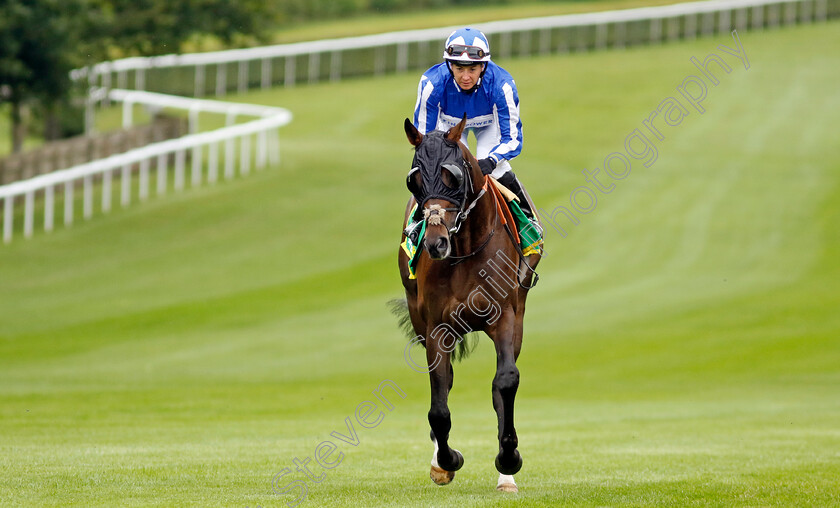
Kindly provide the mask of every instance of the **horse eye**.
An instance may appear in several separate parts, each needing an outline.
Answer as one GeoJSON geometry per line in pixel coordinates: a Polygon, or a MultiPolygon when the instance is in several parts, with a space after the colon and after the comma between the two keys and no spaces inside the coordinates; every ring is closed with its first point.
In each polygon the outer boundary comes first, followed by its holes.
{"type": "Polygon", "coordinates": [[[441,166],[441,170],[444,184],[453,189],[460,189],[462,186],[464,178],[462,169],[455,164],[448,163],[441,166]]]}

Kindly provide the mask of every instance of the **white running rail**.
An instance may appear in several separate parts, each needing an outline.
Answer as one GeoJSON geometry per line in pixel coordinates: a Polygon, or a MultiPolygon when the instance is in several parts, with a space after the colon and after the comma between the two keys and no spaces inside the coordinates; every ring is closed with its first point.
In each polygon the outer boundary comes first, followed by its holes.
{"type": "MultiPolygon", "coordinates": [[[[129,58],[101,63],[72,72],[73,79],[87,79],[92,86],[143,89],[153,85],[160,92],[200,97],[210,93],[221,96],[232,90],[242,93],[252,87],[268,88],[276,84],[293,87],[297,82],[337,81],[346,76],[400,72],[413,68],[424,68],[441,59],[441,42],[456,26],[363,36],[204,53],[129,58]]],[[[710,0],[662,6],[481,23],[475,25],[489,36],[495,57],[521,55],[618,47],[719,33],[729,33],[733,28],[742,31],[825,20],[832,15],[840,15],[840,0],[710,0]]]]}
{"type": "Polygon", "coordinates": [[[174,159],[173,189],[179,192],[185,188],[187,153],[191,158],[190,186],[200,186],[205,179],[209,183],[216,183],[221,169],[226,179],[234,178],[237,164],[236,158],[237,148],[239,156],[238,166],[240,174],[247,174],[252,169],[252,139],[256,137],[255,166],[259,169],[279,163],[278,129],[292,121],[292,115],[287,109],[195,99],[137,91],[100,89],[92,91],[90,95],[92,101],[107,99],[123,102],[123,126],[131,126],[133,105],[141,104],[154,108],[179,108],[189,111],[190,133],[184,137],[151,144],[122,153],[30,179],[0,186],[0,198],[3,202],[3,241],[9,243],[13,237],[16,198],[23,197],[23,235],[28,238],[33,234],[34,226],[36,195],[43,195],[43,230],[52,231],[55,221],[56,188],[64,191],[64,225],[71,225],[74,219],[74,189],[80,184],[83,193],[82,210],[86,220],[92,216],[94,209],[94,177],[101,177],[101,211],[108,212],[111,208],[113,174],[120,171],[120,198],[122,206],[130,205],[132,197],[132,168],[137,166],[137,195],[140,201],[148,199],[150,192],[150,173],[154,165],[156,190],[158,196],[166,193],[169,180],[170,159],[174,159]],[[227,126],[210,132],[198,133],[198,119],[201,112],[226,114],[227,126]],[[238,115],[254,116],[258,119],[240,124],[234,124],[238,115]],[[207,154],[206,175],[203,162],[205,150],[207,154]]]}

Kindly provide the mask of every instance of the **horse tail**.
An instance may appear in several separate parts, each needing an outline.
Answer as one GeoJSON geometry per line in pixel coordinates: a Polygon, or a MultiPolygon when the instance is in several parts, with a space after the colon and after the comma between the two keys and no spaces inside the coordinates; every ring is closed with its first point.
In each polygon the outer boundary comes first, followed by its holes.
{"type": "Polygon", "coordinates": [[[398,326],[404,333],[409,340],[415,337],[414,329],[410,317],[407,299],[403,298],[401,299],[397,298],[388,301],[387,304],[392,314],[397,317],[398,326]]]}
{"type": "MultiPolygon", "coordinates": [[[[407,298],[389,300],[387,303],[391,313],[397,317],[398,326],[404,333],[407,339],[412,340],[417,336],[411,321],[409,312],[407,298]]],[[[451,360],[458,362],[468,357],[475,348],[478,342],[478,333],[470,333],[458,337],[457,344],[451,353],[451,360]]],[[[415,344],[422,344],[425,348],[425,337],[421,336],[419,341],[415,341],[415,344]]]]}
{"type": "Polygon", "coordinates": [[[456,362],[459,362],[467,358],[475,348],[478,342],[479,333],[468,333],[459,337],[456,348],[451,352],[451,359],[456,362]]]}

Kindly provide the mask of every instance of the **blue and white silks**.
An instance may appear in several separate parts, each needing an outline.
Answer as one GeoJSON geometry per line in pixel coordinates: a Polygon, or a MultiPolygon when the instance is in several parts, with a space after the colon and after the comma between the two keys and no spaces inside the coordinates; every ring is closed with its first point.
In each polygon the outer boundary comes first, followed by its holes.
{"type": "Polygon", "coordinates": [[[458,124],[466,112],[468,120],[461,140],[466,144],[468,132],[473,131],[478,141],[474,155],[478,158],[492,158],[497,164],[492,176],[497,179],[512,168],[508,162],[521,152],[523,139],[521,119],[519,113],[519,96],[513,79],[507,71],[490,61],[477,89],[471,93],[464,93],[457,85],[445,62],[436,65],[427,70],[420,79],[413,123],[420,132],[425,134],[436,129],[445,131],[458,124]]]}

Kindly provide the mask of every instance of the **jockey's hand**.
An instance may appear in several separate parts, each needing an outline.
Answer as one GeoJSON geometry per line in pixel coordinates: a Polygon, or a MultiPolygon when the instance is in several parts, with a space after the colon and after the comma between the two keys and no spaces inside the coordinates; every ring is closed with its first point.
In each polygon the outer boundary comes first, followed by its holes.
{"type": "Polygon", "coordinates": [[[478,164],[481,170],[483,175],[488,175],[492,173],[496,167],[496,163],[493,159],[489,158],[486,158],[478,160],[478,164]]]}

